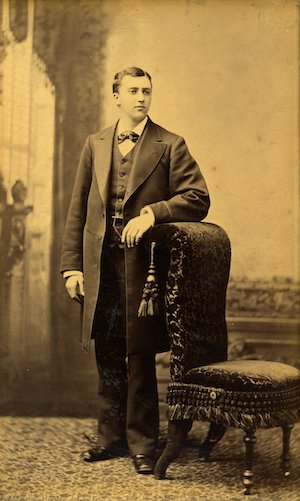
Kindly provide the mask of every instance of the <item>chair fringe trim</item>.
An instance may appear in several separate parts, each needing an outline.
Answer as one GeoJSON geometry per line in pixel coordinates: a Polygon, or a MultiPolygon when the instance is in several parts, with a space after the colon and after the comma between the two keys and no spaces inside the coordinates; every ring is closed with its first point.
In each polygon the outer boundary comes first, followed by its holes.
{"type": "Polygon", "coordinates": [[[169,405],[167,411],[167,420],[180,420],[184,419],[206,421],[213,421],[226,426],[227,427],[235,427],[244,429],[248,429],[252,427],[265,428],[280,427],[293,424],[300,420],[300,410],[284,410],[253,414],[235,411],[235,412],[224,411],[218,407],[195,407],[190,405],[178,404],[173,405],[169,405]]]}

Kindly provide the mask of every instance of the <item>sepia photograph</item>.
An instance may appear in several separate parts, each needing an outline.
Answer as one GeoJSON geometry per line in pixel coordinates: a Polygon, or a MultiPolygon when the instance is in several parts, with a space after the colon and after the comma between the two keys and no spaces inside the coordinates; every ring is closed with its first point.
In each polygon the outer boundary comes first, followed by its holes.
{"type": "Polygon", "coordinates": [[[296,0],[0,0],[0,500],[7,501],[239,501],[247,496],[260,501],[298,501],[300,489],[300,335],[299,96],[300,2],[296,0]]]}

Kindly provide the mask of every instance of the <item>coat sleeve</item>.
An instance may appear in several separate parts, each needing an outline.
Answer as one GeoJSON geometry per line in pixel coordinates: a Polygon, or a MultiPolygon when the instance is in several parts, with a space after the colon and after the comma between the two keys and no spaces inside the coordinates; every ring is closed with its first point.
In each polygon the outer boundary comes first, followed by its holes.
{"type": "Polygon", "coordinates": [[[68,270],[76,270],[83,271],[83,231],[86,219],[87,207],[87,201],[92,178],[92,156],[90,144],[90,138],[88,137],[85,142],[80,158],[72,195],[66,222],[63,240],[60,270],[61,273],[68,270]]]}
{"type": "Polygon", "coordinates": [[[152,209],[155,216],[155,224],[168,222],[183,221],[200,221],[206,217],[210,204],[210,200],[207,186],[205,181],[196,162],[190,154],[183,138],[179,136],[174,145],[171,146],[170,151],[169,188],[170,198],[148,205],[152,209]]]}

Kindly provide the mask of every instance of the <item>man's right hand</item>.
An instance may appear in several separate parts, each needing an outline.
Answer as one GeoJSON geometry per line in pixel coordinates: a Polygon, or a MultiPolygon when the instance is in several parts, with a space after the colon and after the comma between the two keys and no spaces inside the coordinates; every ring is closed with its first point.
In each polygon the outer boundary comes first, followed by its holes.
{"type": "Polygon", "coordinates": [[[78,302],[82,303],[82,301],[84,294],[84,279],[82,274],[75,274],[77,275],[72,275],[66,278],[65,286],[71,298],[78,302]]]}

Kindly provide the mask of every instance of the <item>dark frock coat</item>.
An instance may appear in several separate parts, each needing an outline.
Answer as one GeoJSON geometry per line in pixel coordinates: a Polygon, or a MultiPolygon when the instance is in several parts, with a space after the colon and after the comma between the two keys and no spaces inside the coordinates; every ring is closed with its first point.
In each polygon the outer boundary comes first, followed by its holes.
{"type": "MultiPolygon", "coordinates": [[[[180,221],[200,221],[206,216],[210,203],[207,186],[197,164],[190,154],[183,138],[166,130],[148,119],[145,129],[137,144],[138,148],[136,152],[125,195],[123,208],[125,225],[131,218],[139,215],[141,209],[145,206],[151,206],[155,216],[155,224],[180,221]]],[[[101,277],[101,257],[106,230],[107,204],[109,185],[109,177],[112,160],[112,147],[116,124],[87,138],[81,155],[66,223],[63,242],[61,264],[61,272],[69,270],[79,270],[83,272],[85,293],[83,311],[82,346],[87,352],[93,333],[93,324],[101,277]]],[[[125,247],[126,318],[127,353],[155,353],[168,350],[168,343],[164,316],[139,318],[137,313],[149,265],[149,253],[142,239],[138,245],[132,248],[125,247]]]]}

